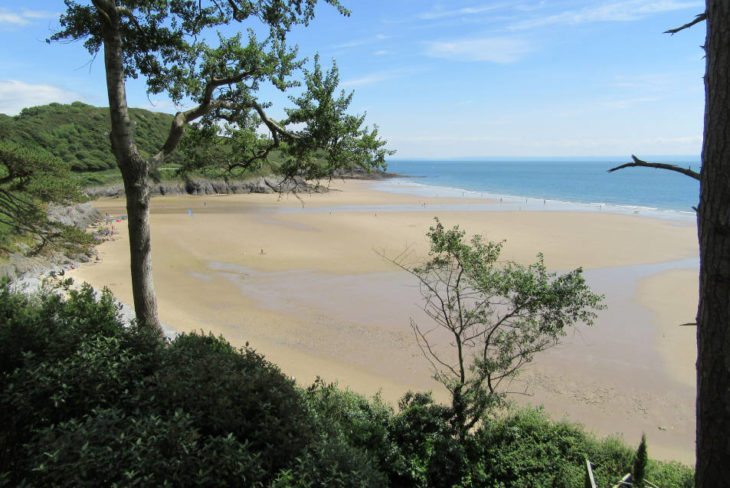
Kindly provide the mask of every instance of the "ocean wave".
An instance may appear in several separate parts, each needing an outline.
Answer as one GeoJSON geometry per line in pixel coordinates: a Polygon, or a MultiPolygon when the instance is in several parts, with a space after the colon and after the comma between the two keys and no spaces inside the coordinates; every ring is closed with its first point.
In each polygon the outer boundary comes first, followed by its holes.
{"type": "Polygon", "coordinates": [[[614,203],[574,201],[549,198],[539,198],[531,196],[495,193],[488,191],[478,191],[455,187],[427,184],[414,181],[406,176],[382,181],[376,184],[377,190],[393,193],[407,194],[428,197],[436,197],[474,199],[484,199],[486,203],[491,203],[495,205],[494,210],[556,211],[587,212],[602,212],[626,215],[639,215],[656,218],[679,221],[693,221],[695,217],[695,212],[640,205],[614,203]]]}

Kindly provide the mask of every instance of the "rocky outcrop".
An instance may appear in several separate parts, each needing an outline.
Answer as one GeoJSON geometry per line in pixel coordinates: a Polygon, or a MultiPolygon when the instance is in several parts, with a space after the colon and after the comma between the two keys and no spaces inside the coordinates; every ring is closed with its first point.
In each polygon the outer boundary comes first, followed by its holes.
{"type": "Polygon", "coordinates": [[[102,216],[98,209],[97,209],[88,202],[71,206],[63,206],[53,204],[49,205],[47,212],[48,218],[51,222],[57,223],[68,226],[72,226],[80,229],[84,229],[93,224],[101,220],[102,216]]]}
{"type": "MultiPolygon", "coordinates": [[[[286,179],[282,177],[268,176],[245,180],[233,180],[192,178],[182,181],[167,181],[151,185],[152,195],[184,195],[242,194],[259,193],[293,192],[306,193],[319,193],[327,191],[326,187],[309,183],[300,178],[294,178],[286,179]]],[[[86,193],[90,198],[107,197],[120,197],[124,195],[124,186],[120,184],[108,185],[109,186],[87,188],[86,193]]]]}
{"type": "Polygon", "coordinates": [[[372,180],[377,181],[401,176],[397,174],[379,170],[369,171],[359,167],[354,168],[337,170],[332,177],[335,178],[365,180],[372,180]]]}
{"type": "MultiPolygon", "coordinates": [[[[53,275],[62,275],[66,269],[82,262],[88,262],[93,258],[95,250],[91,249],[88,253],[79,252],[71,255],[60,252],[52,252],[35,255],[30,245],[21,243],[16,246],[15,252],[9,255],[0,266],[0,278],[8,278],[14,281],[14,287],[34,289],[47,277],[53,275]]],[[[47,210],[48,219],[53,222],[82,229],[86,229],[91,225],[100,221],[102,217],[101,213],[88,202],[70,206],[65,206],[50,204],[47,210]]]]}
{"type": "Polygon", "coordinates": [[[13,288],[27,290],[36,290],[45,279],[52,276],[64,276],[65,270],[76,266],[81,262],[89,262],[93,257],[85,253],[71,256],[60,253],[53,253],[49,255],[30,256],[19,253],[14,253],[9,255],[6,262],[0,265],[0,278],[9,278],[13,283],[13,288]]]}

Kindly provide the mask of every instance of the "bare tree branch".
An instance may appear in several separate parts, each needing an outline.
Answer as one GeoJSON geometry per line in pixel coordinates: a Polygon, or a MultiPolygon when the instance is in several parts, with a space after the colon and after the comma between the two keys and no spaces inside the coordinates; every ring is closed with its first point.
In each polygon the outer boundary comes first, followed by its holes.
{"type": "Polygon", "coordinates": [[[206,84],[200,104],[192,109],[176,113],[172,123],[166,140],[162,148],[151,160],[152,164],[156,167],[163,163],[166,157],[172,153],[178,145],[182,137],[186,125],[207,114],[217,103],[212,99],[216,89],[222,86],[235,84],[240,82],[247,78],[256,74],[256,70],[241,72],[234,76],[219,78],[214,77],[206,84]]]}
{"type": "Polygon", "coordinates": [[[435,371],[439,371],[434,362],[435,360],[437,362],[456,376],[458,376],[458,374],[452,366],[442,360],[439,355],[434,352],[429,341],[427,340],[426,336],[430,331],[424,333],[411,318],[411,327],[416,337],[417,344],[426,358],[432,365],[435,371]]]}
{"type": "Polygon", "coordinates": [[[619,166],[609,169],[608,172],[612,172],[631,167],[644,167],[658,169],[662,169],[677,172],[690,177],[696,180],[700,180],[700,174],[690,168],[684,168],[676,165],[663,163],[654,163],[641,160],[634,155],[632,155],[633,162],[623,164],[619,166]]]}
{"type": "Polygon", "coordinates": [[[699,14],[691,21],[683,25],[676,28],[670,29],[664,32],[664,33],[672,35],[676,34],[679,32],[689,28],[707,19],[707,12],[702,12],[704,13],[699,14]]]}

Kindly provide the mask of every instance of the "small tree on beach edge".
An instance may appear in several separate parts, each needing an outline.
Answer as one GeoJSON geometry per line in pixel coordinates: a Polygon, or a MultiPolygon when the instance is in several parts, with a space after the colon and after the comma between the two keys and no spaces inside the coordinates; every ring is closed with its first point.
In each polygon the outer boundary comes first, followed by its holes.
{"type": "Polygon", "coordinates": [[[536,262],[527,266],[512,262],[499,262],[503,242],[486,242],[478,235],[468,240],[458,226],[447,230],[437,218],[427,235],[430,243],[429,259],[418,267],[408,267],[400,260],[391,260],[418,280],[425,303],[424,310],[435,325],[428,328],[412,320],[411,325],[419,347],[431,364],[435,379],[445,386],[451,395],[452,424],[458,436],[465,437],[469,430],[481,421],[491,406],[498,404],[507,392],[505,388],[523,367],[533,360],[535,354],[556,345],[568,329],[580,323],[592,325],[602,305],[603,297],[592,292],[586,283],[580,268],[560,275],[548,271],[540,253],[536,262]],[[438,330],[445,332],[449,342],[446,348],[433,335],[438,330]]]}

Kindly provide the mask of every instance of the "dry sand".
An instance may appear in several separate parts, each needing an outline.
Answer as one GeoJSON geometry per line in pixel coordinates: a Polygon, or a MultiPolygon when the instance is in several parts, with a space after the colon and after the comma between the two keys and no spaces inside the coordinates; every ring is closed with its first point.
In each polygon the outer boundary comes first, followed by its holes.
{"type": "MultiPolygon", "coordinates": [[[[210,330],[240,345],[248,342],[304,385],[319,375],[367,394],[379,392],[393,404],[407,389],[431,389],[444,399],[413,339],[409,320],[425,321],[414,281],[380,256],[395,256],[408,249],[408,259],[417,260],[426,253],[425,234],[437,214],[447,226],[455,225],[493,240],[507,239],[504,258],[527,262],[543,251],[548,266],[559,271],[583,265],[591,285],[606,296],[609,307],[592,330],[584,329],[566,339],[565,344],[538,357],[513,388],[530,393],[514,397],[520,403],[542,404],[555,417],[566,417],[602,434],[622,434],[628,442],[637,443],[642,431],[647,432],[653,456],[692,462],[694,447],[694,385],[687,375],[687,366],[670,367],[671,361],[690,361],[694,343],[664,332],[677,310],[692,310],[692,296],[675,294],[675,266],[688,266],[687,260],[697,255],[695,226],[634,216],[597,213],[484,211],[485,203],[497,208],[499,204],[482,200],[444,199],[375,192],[370,182],[352,181],[335,183],[339,191],[302,197],[259,195],[156,198],[152,205],[154,272],[162,321],[178,331],[210,330]]],[[[108,286],[123,302],[131,303],[126,224],[119,222],[115,239],[100,246],[101,262],[80,267],[73,275],[97,287],[108,286]]],[[[115,216],[124,213],[122,200],[96,201],[98,208],[115,216]]],[[[682,270],[683,279],[692,283],[691,271],[682,270]]]]}

